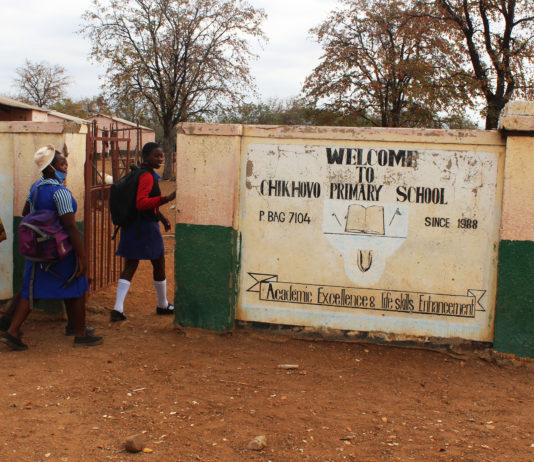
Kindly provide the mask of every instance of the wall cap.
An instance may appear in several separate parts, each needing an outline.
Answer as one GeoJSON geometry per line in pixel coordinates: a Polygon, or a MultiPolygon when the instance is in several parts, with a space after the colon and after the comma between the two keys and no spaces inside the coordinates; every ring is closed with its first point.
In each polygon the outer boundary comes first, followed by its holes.
{"type": "Polygon", "coordinates": [[[49,133],[53,134],[74,133],[87,133],[87,127],[86,125],[73,122],[42,122],[20,121],[10,121],[6,122],[0,122],[0,133],[49,133]]]}
{"type": "Polygon", "coordinates": [[[530,133],[524,133],[534,137],[534,102],[522,101],[513,101],[508,103],[507,103],[501,114],[499,119],[498,128],[500,131],[511,132],[532,132],[530,133]]]}
{"type": "Polygon", "coordinates": [[[253,125],[227,124],[182,123],[177,126],[178,134],[194,136],[242,136],[260,138],[280,139],[341,140],[345,141],[398,142],[396,141],[419,143],[461,144],[487,145],[492,146],[504,146],[505,142],[500,133],[494,130],[459,130],[437,129],[403,128],[338,127],[316,126],[253,125]]]}
{"type": "Polygon", "coordinates": [[[224,136],[242,136],[243,132],[243,124],[217,124],[197,123],[185,122],[178,124],[177,129],[178,134],[193,135],[201,135],[224,136]]]}

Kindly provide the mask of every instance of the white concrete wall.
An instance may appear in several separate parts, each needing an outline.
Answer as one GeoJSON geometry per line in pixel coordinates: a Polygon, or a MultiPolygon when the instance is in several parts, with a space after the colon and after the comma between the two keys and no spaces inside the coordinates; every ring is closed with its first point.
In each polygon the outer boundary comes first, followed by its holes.
{"type": "Polygon", "coordinates": [[[13,209],[14,187],[14,161],[13,156],[9,155],[12,152],[10,148],[11,142],[10,137],[0,135],[0,175],[0,217],[5,228],[7,236],[7,240],[0,242],[0,301],[12,297],[13,277],[13,209]]]}
{"type": "MultiPolygon", "coordinates": [[[[18,249],[14,248],[13,231],[13,223],[14,217],[21,217],[25,201],[31,184],[39,178],[40,174],[33,160],[34,153],[42,146],[52,144],[60,151],[68,151],[69,172],[67,179],[67,186],[72,192],[78,203],[77,222],[83,222],[85,185],[84,184],[84,172],[87,126],[68,122],[0,122],[0,214],[8,235],[8,240],[0,243],[0,300],[12,297],[14,261],[18,258],[18,249]]],[[[16,277],[22,277],[19,273],[16,277]]]]}
{"type": "Polygon", "coordinates": [[[300,129],[268,130],[252,127],[244,131],[242,158],[240,228],[242,235],[241,283],[237,319],[353,331],[378,332],[398,338],[421,337],[459,338],[481,341],[492,341],[496,290],[496,275],[505,143],[496,132],[453,132],[427,130],[317,129],[314,134],[300,129]],[[342,150],[344,154],[342,163],[329,162],[327,157],[342,150]],[[405,154],[401,165],[391,155],[405,154]],[[294,184],[307,188],[294,193],[294,184]],[[417,197],[417,191],[428,193],[428,197],[417,197]]]}
{"type": "Polygon", "coordinates": [[[9,141],[6,145],[5,155],[12,156],[14,163],[14,215],[20,217],[27,193],[32,183],[38,179],[40,174],[33,160],[33,156],[37,149],[48,144],[54,145],[59,151],[63,152],[65,144],[68,151],[69,170],[67,180],[67,185],[78,202],[78,208],[79,212],[76,217],[77,221],[83,221],[84,175],[86,140],[87,129],[85,125],[57,122],[1,122],[0,127],[0,137],[9,141]]]}
{"type": "Polygon", "coordinates": [[[233,218],[233,227],[239,230],[239,293],[235,315],[236,320],[368,333],[390,340],[438,338],[492,341],[496,298],[497,258],[502,201],[505,140],[497,131],[397,129],[181,124],[177,158],[186,160],[187,167],[178,183],[178,221],[194,224],[220,223],[212,218],[224,215],[233,218]],[[236,195],[232,169],[223,172],[209,155],[234,151],[240,138],[240,180],[236,195]],[[228,204],[238,195],[232,214],[227,207],[211,207],[225,197],[228,204]],[[391,152],[404,154],[404,164],[386,161],[391,152]],[[341,152],[345,154],[342,162],[328,162],[328,157],[341,152]],[[378,160],[380,153],[387,157],[384,164],[378,160]],[[347,198],[346,185],[355,192],[347,198]],[[417,197],[418,187],[424,193],[420,201],[417,197]],[[374,222],[370,216],[376,213],[379,219],[374,222]],[[198,196],[188,197],[189,189],[198,196]]]}

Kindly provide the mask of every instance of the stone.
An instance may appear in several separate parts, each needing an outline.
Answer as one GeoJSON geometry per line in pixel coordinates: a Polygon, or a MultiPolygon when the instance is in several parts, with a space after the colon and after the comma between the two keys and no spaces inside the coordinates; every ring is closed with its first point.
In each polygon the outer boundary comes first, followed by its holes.
{"type": "Polygon", "coordinates": [[[259,435],[261,436],[257,436],[250,441],[247,446],[247,448],[253,450],[257,451],[261,451],[263,449],[267,446],[267,441],[265,436],[263,435],[259,435]]]}
{"type": "Polygon", "coordinates": [[[140,452],[143,450],[145,442],[145,438],[143,434],[135,434],[137,435],[128,436],[130,437],[126,438],[125,447],[128,452],[135,453],[140,452]]]}

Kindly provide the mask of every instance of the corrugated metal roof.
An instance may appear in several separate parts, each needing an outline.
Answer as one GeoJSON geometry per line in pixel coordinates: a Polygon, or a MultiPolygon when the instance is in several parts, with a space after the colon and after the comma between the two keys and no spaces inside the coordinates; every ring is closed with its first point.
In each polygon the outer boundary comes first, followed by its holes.
{"type": "Polygon", "coordinates": [[[78,123],[88,124],[91,122],[88,120],[84,119],[74,116],[56,111],[51,109],[48,113],[49,115],[57,117],[78,123]]]}
{"type": "Polygon", "coordinates": [[[51,111],[47,109],[22,102],[17,100],[0,95],[0,104],[6,106],[23,109],[32,110],[48,113],[51,111]]]}
{"type": "Polygon", "coordinates": [[[0,105],[2,105],[14,108],[36,111],[43,112],[49,115],[57,117],[66,120],[72,121],[78,123],[88,124],[90,122],[87,120],[53,110],[48,109],[43,107],[40,107],[26,103],[7,97],[0,95],[0,105]]]}

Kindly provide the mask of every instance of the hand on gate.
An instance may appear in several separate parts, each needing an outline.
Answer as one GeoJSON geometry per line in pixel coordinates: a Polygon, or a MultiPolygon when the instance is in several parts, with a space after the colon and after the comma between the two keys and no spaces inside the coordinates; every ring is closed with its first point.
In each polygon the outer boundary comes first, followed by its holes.
{"type": "Polygon", "coordinates": [[[165,197],[166,202],[169,202],[175,199],[176,195],[176,191],[173,191],[173,192],[166,196],[165,197]]]}

